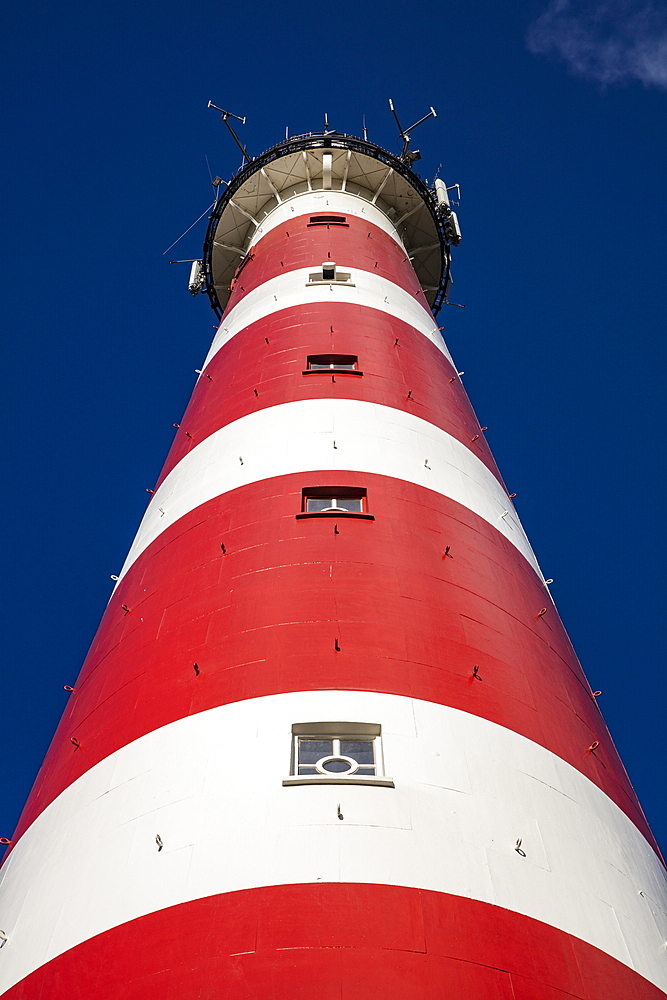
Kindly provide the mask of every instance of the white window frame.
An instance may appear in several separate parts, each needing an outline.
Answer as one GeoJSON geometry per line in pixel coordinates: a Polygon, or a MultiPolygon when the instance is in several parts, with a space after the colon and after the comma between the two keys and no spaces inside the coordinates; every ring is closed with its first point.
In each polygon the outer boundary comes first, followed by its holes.
{"type": "Polygon", "coordinates": [[[379,724],[344,722],[320,722],[318,723],[301,723],[292,725],[292,739],[290,776],[283,779],[283,786],[310,784],[358,784],[394,787],[394,780],[384,774],[384,762],[382,745],[381,728],[379,724]],[[375,775],[361,775],[354,773],[328,772],[308,775],[299,774],[299,742],[301,738],[309,739],[332,740],[333,753],[322,758],[324,760],[334,757],[353,760],[340,754],[340,741],[357,739],[373,743],[375,775]]]}

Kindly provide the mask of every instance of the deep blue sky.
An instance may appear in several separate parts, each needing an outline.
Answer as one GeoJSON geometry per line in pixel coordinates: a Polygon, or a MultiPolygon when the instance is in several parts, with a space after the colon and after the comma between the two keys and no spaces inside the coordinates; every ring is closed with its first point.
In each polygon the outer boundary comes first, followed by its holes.
{"type": "MultiPolygon", "coordinates": [[[[67,698],[61,686],[73,684],[147,501],[146,487],[154,483],[212,335],[214,316],[203,298],[192,300],[186,290],[188,265],[167,265],[169,258],[199,256],[204,222],[164,257],[161,253],[213,200],[204,155],[215,172],[228,179],[240,157],[208,100],[248,117],[242,136],[254,153],[293,133],[320,129],[326,110],[334,128],[358,133],[365,113],[371,139],[395,150],[395,134],[386,99],[392,96],[407,125],[434,105],[439,116],[414,133],[424,156],[418,171],[430,180],[439,165],[447,183],[461,182],[463,242],[455,254],[453,299],[468,307],[444,309],[445,333],[523,520],[592,685],[603,690],[601,706],[657,837],[667,847],[664,626],[665,234],[667,230],[664,123],[667,100],[659,62],[640,59],[633,25],[614,23],[619,0],[608,0],[609,24],[577,22],[577,0],[551,18],[547,0],[479,0],[457,4],[376,2],[212,4],[208,2],[43,2],[7,7],[2,62],[6,100],[0,168],[6,201],[1,300],[7,359],[4,377],[4,669],[1,706],[3,747],[0,835],[9,837],[67,698]],[[603,35],[617,32],[617,48],[593,50],[603,35]]],[[[661,31],[658,15],[643,31],[661,31]]]]}

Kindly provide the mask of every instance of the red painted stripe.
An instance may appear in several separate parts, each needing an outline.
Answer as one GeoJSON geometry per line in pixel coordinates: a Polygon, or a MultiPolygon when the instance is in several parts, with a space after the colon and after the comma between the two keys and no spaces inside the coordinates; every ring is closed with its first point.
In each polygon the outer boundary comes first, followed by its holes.
{"type": "Polygon", "coordinates": [[[331,688],[385,692],[432,701],[476,714],[524,735],[570,763],[602,788],[656,846],[558,615],[530,565],[503,535],[469,510],[436,493],[400,480],[357,473],[326,472],[286,476],[251,484],[202,505],[165,530],[138,558],[113,595],[18,826],[18,835],[72,780],[109,754],[146,733],[178,719],[226,703],[282,692],[331,688]],[[341,520],[336,535],[331,518],[297,520],[302,488],[317,485],[365,486],[374,521],[341,520]],[[78,739],[82,747],[74,751],[70,737],[78,739]],[[475,664],[483,681],[472,677],[475,664]]]}
{"type": "Polygon", "coordinates": [[[343,270],[355,268],[371,272],[396,284],[421,303],[430,315],[429,307],[406,251],[382,229],[360,218],[347,216],[348,227],[309,227],[310,214],[293,218],[273,229],[249,249],[250,256],[234,282],[232,292],[225,310],[225,315],[248,293],[270,279],[296,269],[310,268],[314,271],[326,260],[331,259],[343,270]]]}
{"type": "Polygon", "coordinates": [[[449,360],[424,335],[390,315],[367,307],[320,303],[290,308],[270,315],[239,332],[214,355],[195,388],[158,482],[197,444],[224,425],[257,410],[300,399],[337,398],[364,400],[404,410],[439,427],[470,448],[502,483],[503,481],[462,384],[449,360]],[[350,376],[321,373],[304,376],[308,355],[343,354],[358,356],[363,377],[350,376]]]}
{"type": "Polygon", "coordinates": [[[158,911],[109,930],[56,957],[2,995],[9,1000],[233,1000],[438,1000],[661,1000],[667,995],[627,966],[598,949],[547,924],[490,904],[437,892],[385,885],[329,883],[274,886],[208,897],[158,911]]]}

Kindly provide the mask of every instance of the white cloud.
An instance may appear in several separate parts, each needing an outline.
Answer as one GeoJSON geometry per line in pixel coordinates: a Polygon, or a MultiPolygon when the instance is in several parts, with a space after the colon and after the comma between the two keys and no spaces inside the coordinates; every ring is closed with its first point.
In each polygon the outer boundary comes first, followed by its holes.
{"type": "Polygon", "coordinates": [[[667,5],[658,6],[651,0],[551,0],[546,10],[530,27],[527,40],[529,50],[535,54],[554,55],[564,60],[573,72],[605,84],[611,84],[639,80],[645,85],[667,89],[667,5]]]}

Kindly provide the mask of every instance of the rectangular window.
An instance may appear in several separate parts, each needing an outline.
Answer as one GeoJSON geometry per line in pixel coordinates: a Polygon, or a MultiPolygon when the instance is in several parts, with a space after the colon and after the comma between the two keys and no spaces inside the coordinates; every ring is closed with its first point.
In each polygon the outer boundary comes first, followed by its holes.
{"type": "Polygon", "coordinates": [[[304,736],[297,739],[298,774],[335,774],[340,776],[356,774],[371,776],[376,775],[375,752],[375,737],[339,738],[325,740],[304,736]]]}
{"type": "Polygon", "coordinates": [[[317,487],[307,488],[302,491],[302,511],[295,516],[299,518],[318,517],[347,517],[374,520],[374,515],[367,513],[367,491],[362,487],[317,487]]]}
{"type": "Polygon", "coordinates": [[[341,217],[330,215],[320,215],[311,217],[310,218],[309,226],[327,225],[327,226],[334,225],[350,227],[346,221],[346,217],[341,217]]]}
{"type": "Polygon", "coordinates": [[[307,284],[316,284],[325,282],[332,283],[351,283],[351,273],[340,271],[335,263],[331,261],[324,261],[317,272],[309,273],[309,279],[307,284]]]}
{"type": "Polygon", "coordinates": [[[305,503],[305,511],[336,511],[340,510],[350,512],[362,512],[364,501],[362,497],[307,497],[305,503]]]}
{"type": "Polygon", "coordinates": [[[380,724],[342,722],[296,723],[292,728],[293,741],[291,774],[289,778],[283,780],[283,784],[332,783],[355,783],[383,785],[393,787],[393,780],[384,775],[380,724]]]}
{"type": "Polygon", "coordinates": [[[358,369],[358,357],[350,355],[338,355],[331,354],[327,355],[316,355],[307,357],[307,369],[311,370],[354,371],[358,369]]]}

